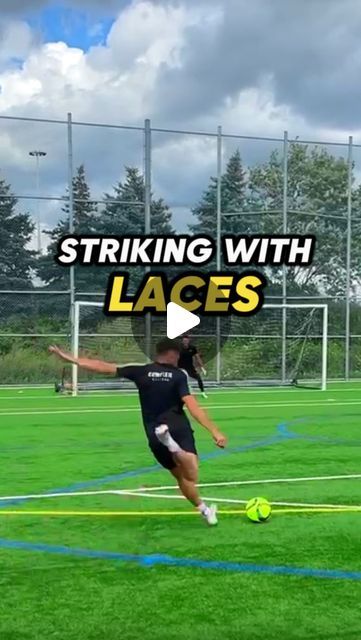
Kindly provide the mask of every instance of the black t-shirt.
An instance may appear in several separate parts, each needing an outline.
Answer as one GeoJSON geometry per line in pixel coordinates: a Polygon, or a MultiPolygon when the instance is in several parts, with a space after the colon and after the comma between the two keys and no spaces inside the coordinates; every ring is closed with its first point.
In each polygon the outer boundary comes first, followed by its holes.
{"type": "Polygon", "coordinates": [[[168,419],[179,420],[181,417],[188,425],[189,422],[183,410],[183,397],[190,394],[187,377],[185,373],[178,368],[171,365],[153,362],[145,365],[129,365],[117,368],[117,376],[133,381],[138,389],[144,426],[148,437],[153,436],[155,427],[162,423],[170,420],[168,419]]]}
{"type": "Polygon", "coordinates": [[[194,365],[193,358],[198,352],[197,348],[193,345],[189,345],[188,347],[182,347],[180,353],[178,365],[181,368],[188,370],[194,369],[194,365]]]}

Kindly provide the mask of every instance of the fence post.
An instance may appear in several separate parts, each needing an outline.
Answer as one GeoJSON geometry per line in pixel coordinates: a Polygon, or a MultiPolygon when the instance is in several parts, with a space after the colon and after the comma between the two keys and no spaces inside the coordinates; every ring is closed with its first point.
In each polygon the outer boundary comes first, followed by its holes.
{"type": "MultiPolygon", "coordinates": [[[[151,156],[151,123],[150,119],[146,119],[144,125],[144,233],[149,236],[151,232],[151,171],[152,167],[151,156]]],[[[152,318],[150,313],[147,313],[145,317],[145,347],[146,355],[150,360],[152,356],[151,350],[152,328],[152,318]]],[[[149,271],[149,267],[145,267],[145,272],[149,271]]]]}
{"type": "MultiPolygon", "coordinates": [[[[282,230],[283,234],[287,236],[288,228],[288,132],[284,130],[283,155],[283,202],[282,209],[283,213],[282,230]]],[[[282,382],[285,383],[287,378],[287,309],[284,305],[282,308],[282,382]]],[[[283,264],[282,271],[282,304],[286,305],[287,301],[287,267],[283,264]]]]}
{"type": "MultiPolygon", "coordinates": [[[[216,267],[217,271],[221,271],[222,266],[221,263],[221,245],[222,223],[222,127],[219,125],[217,132],[217,202],[216,225],[216,267]]],[[[216,322],[216,382],[219,384],[221,380],[221,318],[217,315],[216,322]]]]}
{"type": "Polygon", "coordinates": [[[350,313],[351,291],[351,252],[352,226],[352,193],[353,171],[353,137],[350,135],[348,145],[348,175],[347,198],[347,236],[346,259],[346,303],[345,326],[345,381],[349,380],[350,372],[350,313]]]}
{"type": "MultiPolygon", "coordinates": [[[[73,171],[73,144],[72,113],[67,113],[67,127],[68,149],[68,194],[69,216],[69,234],[74,234],[74,204],[73,181],[74,172],[73,171]]],[[[74,338],[75,333],[74,329],[75,323],[75,319],[74,315],[75,311],[75,267],[72,265],[69,272],[70,307],[70,319],[71,341],[72,350],[74,353],[75,342],[74,344],[75,336],[74,338]]]]}

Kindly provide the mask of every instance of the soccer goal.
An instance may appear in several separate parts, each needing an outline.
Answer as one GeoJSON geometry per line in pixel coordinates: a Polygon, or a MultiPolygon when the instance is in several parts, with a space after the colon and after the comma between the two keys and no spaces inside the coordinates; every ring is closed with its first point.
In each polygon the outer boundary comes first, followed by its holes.
{"type": "Polygon", "coordinates": [[[218,357],[217,368],[217,378],[223,383],[234,381],[241,384],[278,386],[297,385],[305,385],[325,390],[327,385],[328,310],[328,306],[324,304],[265,304],[256,315],[249,317],[233,316],[230,325],[227,329],[228,337],[222,341],[223,345],[218,357]]]}
{"type": "MultiPolygon", "coordinates": [[[[248,317],[234,316],[226,322],[202,323],[192,332],[193,338],[206,363],[207,373],[206,384],[224,386],[267,385],[271,386],[306,385],[324,390],[327,383],[327,351],[328,307],[322,304],[265,304],[256,315],[248,317]]],[[[146,318],[139,318],[136,323],[128,316],[112,318],[103,314],[101,302],[79,301],[75,304],[73,346],[74,355],[86,355],[121,364],[132,363],[144,363],[148,360],[144,354],[149,352],[145,347],[147,330],[149,331],[150,352],[154,350],[155,344],[165,333],[165,322],[155,317],[147,328],[146,318]]],[[[73,366],[72,371],[72,386],[74,396],[80,391],[128,389],[133,385],[124,381],[96,377],[73,366]]]]}

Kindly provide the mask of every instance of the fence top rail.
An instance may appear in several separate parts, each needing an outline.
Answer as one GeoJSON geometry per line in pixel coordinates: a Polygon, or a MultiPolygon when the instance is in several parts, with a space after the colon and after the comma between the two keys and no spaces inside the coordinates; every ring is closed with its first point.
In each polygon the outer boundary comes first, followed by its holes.
{"type": "MultiPolygon", "coordinates": [[[[145,125],[125,125],[97,122],[90,122],[62,119],[52,119],[20,116],[0,115],[0,120],[46,123],[51,124],[71,125],[104,128],[145,132],[145,125]]],[[[203,131],[175,129],[169,128],[151,127],[152,132],[175,134],[204,136],[218,138],[218,137],[254,141],[276,142],[283,143],[286,137],[273,137],[224,133],[220,134],[215,131],[203,131]]],[[[347,147],[351,145],[354,147],[361,147],[361,143],[359,144],[347,141],[343,142],[335,141],[311,140],[294,138],[296,139],[288,139],[289,144],[307,144],[327,146],[334,146],[347,147]]]]}
{"type": "MultiPolygon", "coordinates": [[[[127,130],[144,131],[144,126],[121,125],[105,123],[86,122],[80,121],[76,121],[72,120],[71,125],[94,127],[116,129],[127,130]]],[[[53,124],[70,125],[68,120],[55,119],[39,118],[32,117],[12,116],[8,116],[0,115],[0,120],[20,121],[27,122],[35,122],[42,123],[53,124]]]]}
{"type": "Polygon", "coordinates": [[[70,338],[70,332],[68,333],[0,333],[0,338],[56,338],[70,338]]]}
{"type": "Polygon", "coordinates": [[[11,289],[9,290],[0,290],[0,295],[7,294],[31,295],[35,294],[36,295],[70,295],[70,290],[58,290],[60,291],[54,290],[39,289],[15,290],[11,289]]]}
{"type": "MultiPolygon", "coordinates": [[[[329,308],[327,304],[313,303],[300,304],[288,303],[267,303],[262,306],[261,310],[265,308],[273,308],[277,309],[282,308],[294,308],[298,309],[303,308],[315,309],[316,308],[325,309],[329,308]]],[[[90,307],[89,306],[100,308],[104,307],[103,306],[103,302],[97,302],[81,300],[74,303],[79,307],[84,306],[90,307]]]]}
{"type": "MultiPolygon", "coordinates": [[[[71,290],[49,290],[40,288],[41,289],[12,290],[14,289],[0,290],[0,295],[69,295],[71,290]]],[[[304,307],[308,305],[313,308],[319,306],[323,307],[327,306],[327,303],[303,303],[304,297],[292,296],[288,296],[289,300],[299,301],[299,303],[294,302],[285,304],[288,306],[304,307]]],[[[307,300],[330,300],[338,302],[342,302],[346,301],[346,297],[323,296],[307,296],[307,300]]],[[[105,297],[105,292],[76,292],[76,296],[105,297]]],[[[102,306],[104,302],[98,302],[92,303],[86,300],[78,300],[77,302],[88,306],[92,304],[96,306],[102,306]]],[[[282,306],[282,302],[274,302],[270,303],[266,302],[263,306],[269,306],[274,305],[278,307],[282,306]]],[[[282,300],[282,296],[269,296],[267,300],[282,300]]],[[[361,299],[357,297],[350,300],[352,302],[356,302],[361,299]]]]}
{"type": "MultiPolygon", "coordinates": [[[[104,196],[103,198],[91,198],[90,200],[74,197],[72,202],[77,203],[102,204],[106,205],[109,204],[144,207],[144,202],[140,201],[134,201],[120,200],[104,196]]],[[[14,198],[18,200],[28,200],[51,201],[62,202],[69,203],[69,196],[56,196],[48,195],[22,194],[11,195],[0,192],[0,197],[4,199],[10,200],[14,198]]]]}
{"type": "Polygon", "coordinates": [[[295,309],[306,308],[314,309],[316,308],[325,309],[329,308],[327,304],[313,303],[308,303],[304,304],[302,303],[298,304],[290,303],[278,303],[280,304],[273,303],[267,304],[267,303],[263,305],[261,309],[268,308],[297,308],[295,309]]]}
{"type": "Polygon", "coordinates": [[[103,302],[98,302],[86,301],[80,300],[82,301],[76,301],[75,304],[78,307],[85,306],[90,307],[88,306],[101,308],[105,305],[104,304],[103,302]]]}

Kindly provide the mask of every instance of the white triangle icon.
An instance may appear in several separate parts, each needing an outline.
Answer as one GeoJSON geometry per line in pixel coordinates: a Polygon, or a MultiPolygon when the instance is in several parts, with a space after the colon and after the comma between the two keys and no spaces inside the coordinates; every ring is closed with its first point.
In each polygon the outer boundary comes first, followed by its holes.
{"type": "Polygon", "coordinates": [[[167,304],[167,336],[169,339],[173,339],[185,333],[200,324],[200,318],[194,314],[188,311],[176,303],[171,302],[167,304]]]}

